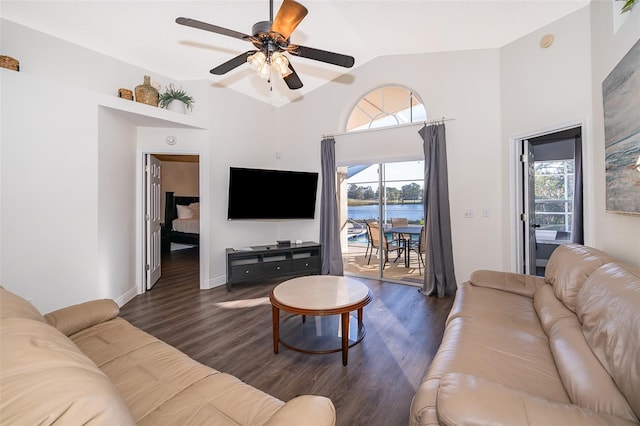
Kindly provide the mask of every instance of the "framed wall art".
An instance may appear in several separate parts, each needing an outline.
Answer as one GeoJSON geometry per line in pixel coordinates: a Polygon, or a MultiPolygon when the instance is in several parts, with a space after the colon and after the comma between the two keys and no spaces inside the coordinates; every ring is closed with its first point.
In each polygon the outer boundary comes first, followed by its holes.
{"type": "Polygon", "coordinates": [[[606,193],[606,211],[640,215],[640,39],[622,59],[605,79],[602,84],[603,96],[605,141],[606,193]]]}

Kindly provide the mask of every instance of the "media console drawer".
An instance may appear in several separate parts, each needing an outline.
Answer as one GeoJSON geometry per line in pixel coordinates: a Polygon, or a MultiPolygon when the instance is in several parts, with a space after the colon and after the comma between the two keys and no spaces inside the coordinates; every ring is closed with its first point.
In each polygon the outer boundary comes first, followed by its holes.
{"type": "Polygon", "coordinates": [[[240,249],[226,248],[227,262],[227,288],[230,292],[232,284],[282,277],[291,277],[315,274],[319,274],[321,267],[321,255],[320,244],[313,242],[305,242],[285,246],[273,245],[253,246],[249,248],[240,249]]]}
{"type": "Polygon", "coordinates": [[[319,270],[321,266],[320,260],[320,256],[314,256],[306,258],[293,259],[293,269],[298,271],[307,270],[319,270]]]}
{"type": "Polygon", "coordinates": [[[277,275],[286,274],[292,271],[292,264],[290,260],[281,261],[263,262],[263,276],[272,276],[277,275]]]}
{"type": "Polygon", "coordinates": [[[250,281],[262,276],[262,270],[263,272],[262,264],[253,263],[251,264],[243,264],[231,267],[231,274],[234,278],[234,282],[250,281]]]}

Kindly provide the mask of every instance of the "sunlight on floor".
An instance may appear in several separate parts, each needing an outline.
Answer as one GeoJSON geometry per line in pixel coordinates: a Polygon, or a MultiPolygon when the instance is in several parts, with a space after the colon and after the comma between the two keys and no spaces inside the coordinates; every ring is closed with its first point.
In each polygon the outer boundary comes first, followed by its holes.
{"type": "Polygon", "coordinates": [[[220,302],[214,303],[215,306],[226,309],[234,309],[254,307],[259,306],[266,305],[270,305],[269,297],[262,297],[264,298],[247,299],[230,301],[224,302],[220,302]]]}
{"type": "MultiPolygon", "coordinates": [[[[379,279],[379,257],[374,250],[369,262],[369,255],[365,256],[366,244],[349,244],[347,251],[343,252],[343,265],[345,274],[351,275],[362,276],[368,278],[379,279]]],[[[418,259],[415,252],[410,252],[410,263],[409,267],[405,266],[404,260],[403,256],[396,260],[394,255],[385,266],[383,273],[383,279],[402,281],[403,284],[416,285],[422,285],[424,274],[423,268],[418,268],[418,259]]]]}

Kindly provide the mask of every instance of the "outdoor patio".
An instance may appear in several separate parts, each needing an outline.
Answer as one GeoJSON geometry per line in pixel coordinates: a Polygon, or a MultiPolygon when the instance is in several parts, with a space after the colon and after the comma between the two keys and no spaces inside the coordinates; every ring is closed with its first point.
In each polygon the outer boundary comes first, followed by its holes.
{"type": "MultiPolygon", "coordinates": [[[[368,265],[368,254],[365,258],[366,243],[357,242],[355,243],[349,243],[347,249],[343,249],[344,274],[364,276],[375,279],[379,279],[379,257],[380,253],[376,254],[375,248],[368,265]]],[[[416,286],[422,285],[424,275],[424,271],[421,264],[419,273],[418,262],[418,258],[416,252],[410,252],[410,266],[406,267],[404,261],[404,253],[395,261],[395,255],[392,255],[389,261],[384,268],[383,279],[397,281],[416,286]]]]}

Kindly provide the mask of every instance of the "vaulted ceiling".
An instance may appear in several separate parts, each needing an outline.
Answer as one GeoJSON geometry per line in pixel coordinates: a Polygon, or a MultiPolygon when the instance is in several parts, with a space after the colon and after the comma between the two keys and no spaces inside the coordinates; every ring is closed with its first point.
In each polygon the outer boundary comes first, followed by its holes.
{"type": "MultiPolygon", "coordinates": [[[[187,17],[250,35],[254,22],[269,20],[269,0],[204,1],[86,1],[61,1],[1,0],[0,17],[9,20],[177,80],[210,80],[214,86],[227,87],[278,107],[291,101],[351,70],[300,57],[289,57],[304,85],[301,89],[291,90],[278,78],[274,78],[271,85],[261,78],[247,65],[242,65],[222,76],[211,75],[209,70],[253,47],[246,41],[176,24],[176,17],[187,17]]],[[[589,4],[589,0],[416,0],[412,1],[354,0],[339,1],[319,0],[299,0],[309,12],[291,36],[291,43],[354,56],[356,68],[379,56],[493,48],[501,47],[589,4]]],[[[282,0],[274,0],[274,16],[280,7],[282,0]]]]}

